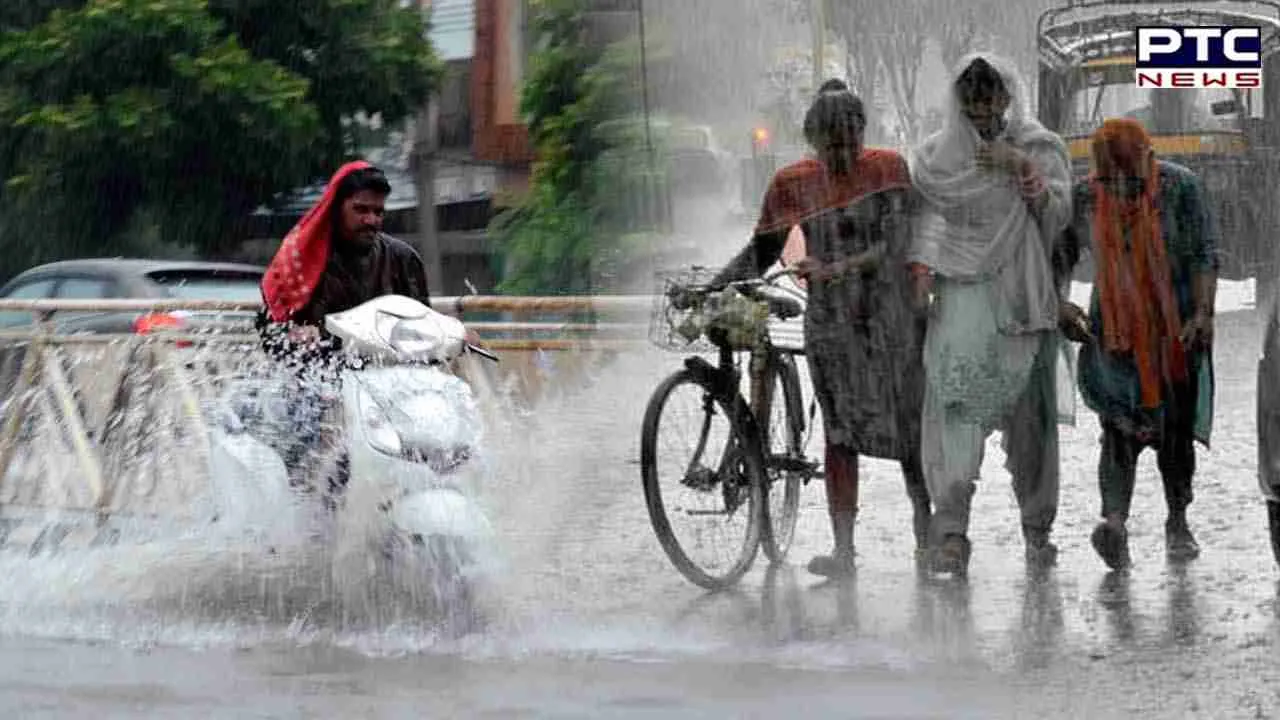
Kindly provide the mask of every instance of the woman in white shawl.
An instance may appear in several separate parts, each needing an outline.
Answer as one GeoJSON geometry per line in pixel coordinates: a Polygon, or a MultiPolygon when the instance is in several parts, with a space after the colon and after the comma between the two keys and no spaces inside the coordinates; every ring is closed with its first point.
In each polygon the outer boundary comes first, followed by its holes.
{"type": "Polygon", "coordinates": [[[982,461],[985,441],[992,431],[1002,428],[1015,494],[1020,505],[1028,564],[1052,565],[1057,551],[1049,539],[1058,504],[1057,401],[1055,392],[1059,303],[1050,261],[1053,241],[1070,219],[1070,171],[1064,142],[1029,116],[1020,80],[1008,62],[988,54],[964,57],[954,74],[944,128],[924,141],[909,157],[911,181],[923,200],[910,256],[921,294],[933,293],[925,351],[926,387],[922,433],[922,460],[929,490],[935,504],[931,535],[934,571],[961,574],[967,571],[969,509],[982,461]]]}

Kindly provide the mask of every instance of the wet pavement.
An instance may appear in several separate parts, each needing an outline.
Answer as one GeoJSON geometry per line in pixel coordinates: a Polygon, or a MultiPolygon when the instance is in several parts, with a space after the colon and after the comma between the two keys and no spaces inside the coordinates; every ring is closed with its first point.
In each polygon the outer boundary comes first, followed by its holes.
{"type": "MultiPolygon", "coordinates": [[[[183,601],[167,610],[132,613],[126,600],[64,603],[62,589],[98,583],[89,557],[41,567],[38,561],[6,561],[0,599],[0,717],[401,717],[582,718],[768,717],[965,718],[1258,718],[1280,716],[1278,578],[1267,544],[1265,514],[1256,488],[1253,391],[1259,327],[1253,312],[1221,314],[1217,342],[1218,401],[1213,449],[1202,452],[1191,521],[1205,552],[1186,568],[1169,567],[1163,557],[1163,499],[1152,455],[1142,458],[1130,535],[1136,567],[1128,574],[1109,574],[1087,543],[1097,512],[1098,423],[1081,406],[1076,427],[1062,427],[1063,496],[1055,538],[1062,550],[1057,569],[1032,577],[1024,569],[1016,509],[996,437],[991,442],[973,512],[973,557],[968,584],[924,580],[914,566],[908,502],[895,464],[864,460],[857,577],[845,584],[824,583],[807,575],[802,564],[829,542],[820,483],[805,488],[792,565],[767,571],[763,557],[736,591],[709,596],[684,580],[667,561],[650,530],[638,477],[639,422],[649,391],[679,360],[652,350],[618,357],[594,378],[568,383],[534,415],[494,415],[485,499],[501,532],[502,572],[485,602],[488,621],[482,630],[461,638],[441,638],[425,627],[348,630],[291,610],[247,620],[236,606],[254,593],[252,575],[236,562],[205,568],[202,578],[181,582],[183,601]],[[183,612],[203,594],[200,614],[183,612]]],[[[158,555],[116,556],[114,569],[176,582],[158,555]]],[[[130,599],[163,583],[151,578],[130,584],[130,599]]],[[[310,591],[305,576],[294,576],[290,590],[303,597],[310,591]]]]}

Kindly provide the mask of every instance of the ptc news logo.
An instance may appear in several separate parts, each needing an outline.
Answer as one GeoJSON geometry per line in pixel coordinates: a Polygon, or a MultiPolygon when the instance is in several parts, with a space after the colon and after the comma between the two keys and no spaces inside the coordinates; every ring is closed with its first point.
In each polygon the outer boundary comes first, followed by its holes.
{"type": "Polygon", "coordinates": [[[1261,31],[1259,27],[1164,27],[1137,27],[1136,84],[1138,88],[1259,88],[1262,82],[1261,31]]]}

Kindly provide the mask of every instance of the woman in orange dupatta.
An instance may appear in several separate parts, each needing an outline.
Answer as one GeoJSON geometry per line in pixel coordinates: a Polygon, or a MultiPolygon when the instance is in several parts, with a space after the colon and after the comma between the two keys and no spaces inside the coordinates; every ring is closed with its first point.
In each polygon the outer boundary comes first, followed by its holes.
{"type": "Polygon", "coordinates": [[[1137,459],[1145,447],[1155,448],[1167,503],[1166,548],[1170,560],[1195,558],[1200,550],[1189,528],[1185,511],[1191,502],[1196,439],[1208,447],[1213,397],[1211,348],[1217,264],[1215,231],[1200,180],[1188,168],[1156,158],[1147,131],[1134,119],[1108,119],[1092,138],[1094,173],[1075,189],[1075,219],[1059,246],[1061,272],[1068,272],[1083,251],[1092,251],[1095,263],[1094,291],[1087,320],[1082,309],[1066,304],[1066,328],[1081,343],[1079,382],[1086,405],[1098,413],[1103,430],[1099,477],[1103,519],[1091,536],[1096,552],[1115,570],[1130,565],[1126,524],[1135,481],[1137,459]]]}
{"type": "Polygon", "coordinates": [[[812,559],[809,571],[829,577],[848,575],[854,568],[854,527],[857,516],[860,454],[900,461],[914,510],[915,542],[923,550],[930,521],[930,502],[919,463],[918,443],[923,384],[921,357],[924,315],[916,309],[905,258],[909,237],[909,179],[905,161],[894,151],[865,148],[862,141],[866,121],[862,103],[841,81],[828,81],[806,115],[804,133],[817,154],[781,169],[770,182],[751,244],[720,273],[718,283],[760,275],[779,260],[791,235],[791,251],[804,254],[794,265],[807,281],[809,295],[805,323],[806,354],[824,422],[826,491],[834,538],[834,553],[812,559]]]}

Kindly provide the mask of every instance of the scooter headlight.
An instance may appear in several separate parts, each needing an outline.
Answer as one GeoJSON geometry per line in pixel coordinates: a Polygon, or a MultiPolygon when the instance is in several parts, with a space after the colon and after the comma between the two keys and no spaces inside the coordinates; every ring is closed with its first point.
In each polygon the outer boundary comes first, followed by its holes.
{"type": "Polygon", "coordinates": [[[361,393],[361,414],[367,439],[374,448],[383,453],[394,456],[400,456],[403,452],[403,443],[399,432],[385,410],[366,394],[361,393]]]}
{"type": "Polygon", "coordinates": [[[468,437],[458,437],[456,428],[452,426],[451,411],[444,396],[438,393],[423,393],[403,399],[394,407],[384,406],[373,393],[360,392],[360,409],[366,437],[370,445],[382,453],[414,462],[424,463],[437,473],[442,475],[451,474],[473,457],[474,449],[468,437]]]}

